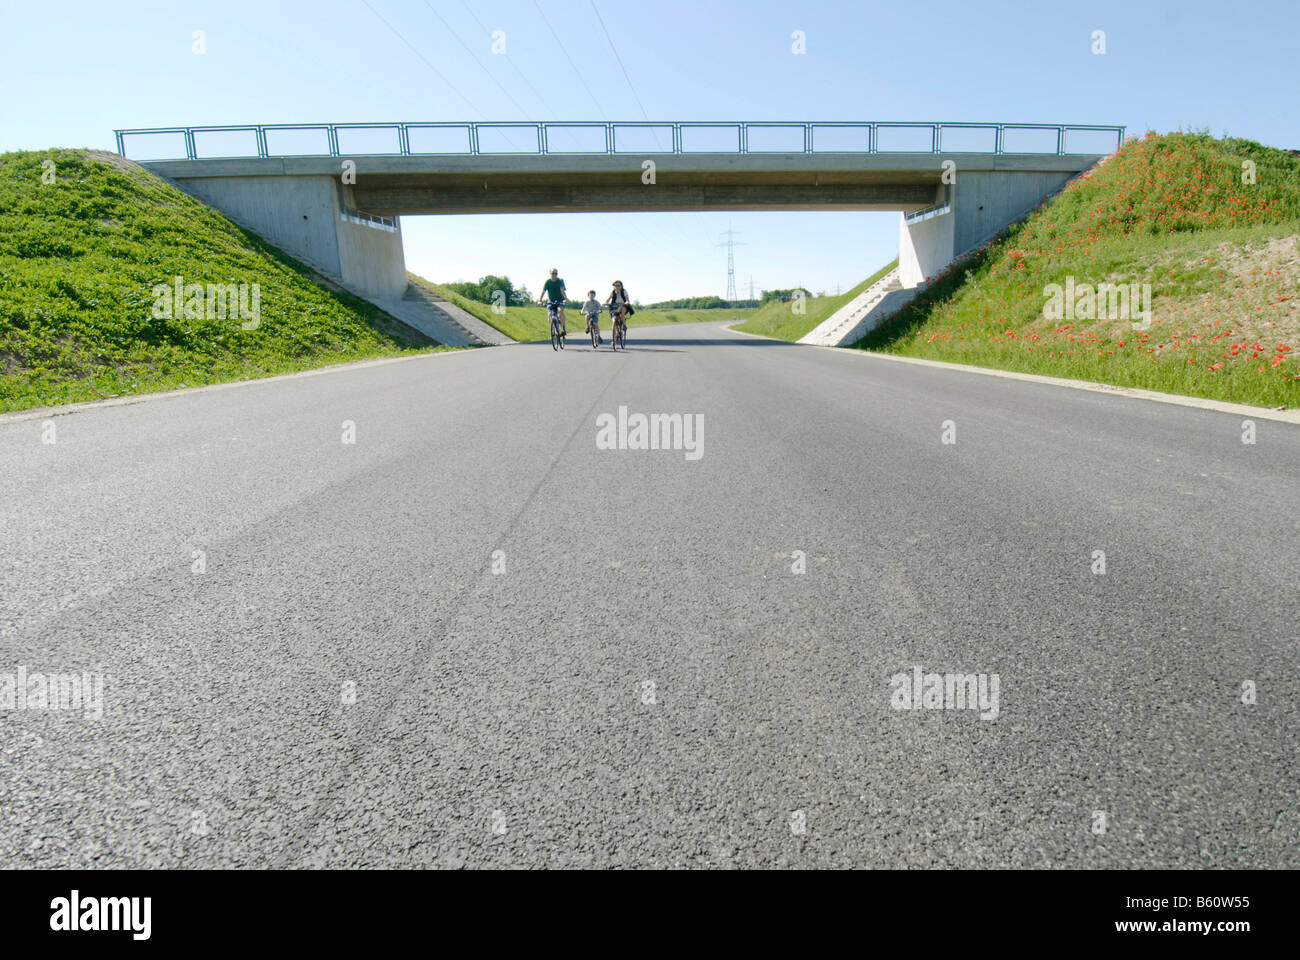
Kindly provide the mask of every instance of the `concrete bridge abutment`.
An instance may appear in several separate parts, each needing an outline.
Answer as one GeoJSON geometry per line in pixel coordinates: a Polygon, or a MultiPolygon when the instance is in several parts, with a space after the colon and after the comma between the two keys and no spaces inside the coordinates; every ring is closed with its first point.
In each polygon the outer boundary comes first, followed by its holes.
{"type": "Polygon", "coordinates": [[[379,299],[401,298],[407,285],[400,220],[397,216],[381,220],[359,213],[351,201],[351,187],[341,183],[340,177],[317,175],[281,176],[204,177],[176,179],[179,187],[286,252],[333,277],[360,294],[379,299]]]}
{"type": "Polygon", "coordinates": [[[1079,172],[1021,170],[1010,173],[995,171],[958,171],[953,183],[940,185],[933,207],[900,215],[899,265],[900,281],[905,289],[912,289],[938,273],[955,258],[986,242],[1007,226],[1028,214],[1036,206],[1062,189],[1079,172]]]}

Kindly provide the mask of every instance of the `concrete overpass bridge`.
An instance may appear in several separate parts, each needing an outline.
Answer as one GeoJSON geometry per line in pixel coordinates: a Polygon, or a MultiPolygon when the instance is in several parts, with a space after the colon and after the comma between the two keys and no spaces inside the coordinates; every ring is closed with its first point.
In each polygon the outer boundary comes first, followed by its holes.
{"type": "Polygon", "coordinates": [[[117,150],[369,299],[384,303],[403,296],[407,286],[399,223],[403,215],[546,212],[801,210],[900,211],[900,286],[910,289],[1047,197],[1123,143],[1124,127],[1070,124],[862,123],[540,123],[307,124],[156,128],[116,131],[117,150]]]}

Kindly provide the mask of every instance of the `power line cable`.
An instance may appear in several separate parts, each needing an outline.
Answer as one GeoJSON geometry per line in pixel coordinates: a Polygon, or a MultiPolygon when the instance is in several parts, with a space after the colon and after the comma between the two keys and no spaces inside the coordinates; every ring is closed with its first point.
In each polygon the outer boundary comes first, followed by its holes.
{"type": "MultiPolygon", "coordinates": [[[[465,102],[477,115],[482,116],[483,112],[467,97],[412,44],[406,38],[397,28],[384,17],[370,4],[369,0],[362,0],[362,3],[406,46],[410,49],[412,53],[441,79],[444,84],[465,102]]],[[[599,102],[595,97],[590,87],[586,82],[563,43],[538,3],[534,0],[534,5],[546,26],[548,30],[556,41],[564,55],[596,107],[602,121],[607,122],[606,116],[599,102]]],[[[601,26],[611,47],[614,51],[617,59],[617,52],[609,35],[602,21],[601,26]]],[[[637,98],[638,107],[640,108],[643,116],[648,122],[648,118],[645,114],[644,108],[641,104],[639,98],[637,98]]],[[[656,142],[662,151],[662,146],[657,135],[651,127],[656,142]]],[[[672,252],[675,259],[681,260],[680,256],[674,249],[672,252]]],[[[446,21],[431,7],[430,8],[446,25],[446,21]]],[[[457,36],[456,39],[464,46],[464,41],[457,36]]],[[[507,135],[506,139],[514,145],[513,141],[507,135]]],[[[519,106],[518,102],[511,97],[512,102],[519,106]]],[[[677,226],[677,231],[681,236],[681,228],[677,226]]],[[[478,21],[480,26],[485,29],[481,21],[478,21]]],[[[625,80],[627,77],[626,69],[624,69],[625,80]]],[[[633,88],[633,96],[636,98],[635,90],[633,88]]],[[[538,94],[539,101],[544,99],[538,94]]],[[[631,88],[630,78],[629,81],[629,87],[631,88]]],[[[528,79],[524,78],[526,84],[528,79]]],[[[621,62],[619,67],[622,69],[621,62]]],[[[471,9],[471,15],[474,15],[471,9]]],[[[503,92],[509,93],[503,89],[503,92]]],[[[518,71],[518,67],[514,68],[518,71]]],[[[693,265],[694,261],[690,261],[693,265]]],[[[448,29],[451,29],[448,24],[448,29]]],[[[597,10],[598,19],[599,14],[597,10]]],[[[479,19],[475,17],[476,21],[479,19]]]]}
{"type": "MultiPolygon", "coordinates": [[[[515,62],[507,53],[505,59],[527,87],[552,117],[557,117],[556,113],[543,96],[528,79],[515,62]]],[[[481,29],[490,35],[490,31],[474,11],[467,0],[462,0],[462,4],[481,29]]]]}
{"type": "Polygon", "coordinates": [[[526,119],[528,111],[519,103],[482,62],[470,47],[459,36],[448,22],[432,5],[429,0],[425,0],[425,5],[433,12],[462,47],[469,53],[476,63],[489,77],[526,119]]]}
{"type": "MultiPolygon", "coordinates": [[[[637,93],[609,32],[597,7],[594,0],[590,0],[592,9],[607,40],[615,59],[618,63],[630,90],[645,122],[650,125],[648,115],[637,93]]],[[[660,152],[664,152],[662,143],[654,126],[649,126],[651,134],[660,152]]],[[[674,228],[680,236],[684,237],[684,231],[674,223],[674,228]]]]}
{"type": "MultiPolygon", "coordinates": [[[[529,80],[515,62],[514,58],[507,54],[505,58],[511,67],[540,103],[548,114],[554,119],[559,119],[558,115],[545,98],[529,80]]],[[[462,0],[462,4],[481,29],[490,35],[491,33],[466,0],[462,0]]],[[[583,145],[576,135],[571,129],[565,128],[565,133],[577,149],[582,150],[583,145]]]]}
{"type": "MultiPolygon", "coordinates": [[[[477,107],[426,58],[385,18],[366,0],[361,1],[423,62],[459,96],[465,101],[478,116],[484,116],[483,112],[477,107]]],[[[518,149],[519,145],[506,133],[502,133],[503,137],[512,148],[518,149]]]]}
{"type": "MultiPolygon", "coordinates": [[[[594,0],[590,0],[591,5],[616,61],[619,65],[629,88],[645,122],[650,123],[648,116],[642,103],[636,92],[628,73],[600,14],[594,0]]],[[[662,144],[658,137],[657,132],[653,126],[649,128],[662,153],[662,144]]]]}
{"type": "Polygon", "coordinates": [[[364,5],[427,66],[442,80],[444,84],[448,87],[467,104],[476,115],[482,116],[482,111],[471,101],[444,75],[385,18],[370,4],[369,0],[360,0],[364,5]]]}
{"type": "Polygon", "coordinates": [[[605,121],[606,116],[590,87],[572,59],[559,36],[551,25],[537,0],[534,0],[534,4],[550,32],[556,41],[571,67],[591,98],[597,109],[598,115],[605,121]]]}
{"type": "MultiPolygon", "coordinates": [[[[538,5],[538,11],[551,34],[561,48],[573,69],[575,73],[583,83],[584,87],[587,86],[581,75],[578,71],[562,42],[544,13],[538,5]]],[[[545,99],[528,80],[527,78],[509,56],[507,56],[516,72],[538,99],[552,116],[555,116],[555,111],[550,108],[545,99]]],[[[481,29],[485,32],[489,32],[488,29],[481,19],[476,15],[466,0],[462,0],[462,3],[481,29]]],[[[606,119],[598,101],[597,102],[589,87],[587,87],[587,91],[592,98],[593,103],[595,104],[602,120],[606,119]]],[[[672,252],[673,257],[681,263],[688,263],[694,266],[694,261],[690,261],[684,260],[674,249],[672,252]]],[[[581,147],[582,145],[572,130],[565,131],[577,146],[581,147]]],[[[679,234],[682,235],[682,229],[674,223],[674,226],[679,234]]],[[[534,0],[535,7],[537,5],[536,0],[534,0]]],[[[429,0],[425,0],[426,4],[429,0]]],[[[449,25],[447,29],[451,29],[449,25]]],[[[658,139],[656,135],[656,143],[658,139]]]]}
{"type": "MultiPolygon", "coordinates": [[[[546,17],[545,14],[537,4],[536,0],[534,0],[534,5],[538,7],[538,11],[551,34],[554,38],[572,67],[573,67],[575,73],[586,89],[596,107],[602,121],[605,121],[605,115],[599,103],[594,96],[590,88],[586,83],[581,74],[577,69],[573,61],[563,43],[560,39],[554,28],[546,17]]],[[[419,53],[398,31],[381,16],[379,18],[387,26],[409,47],[415,52],[417,56],[434,70],[441,78],[442,74],[438,71],[421,55],[419,53]]],[[[512,63],[512,65],[524,81],[533,91],[537,95],[539,100],[543,102],[543,105],[547,107],[548,111],[553,114],[555,112],[550,110],[549,105],[546,104],[544,99],[539,92],[537,92],[527,80],[519,69],[512,63]]],[[[455,35],[454,31],[452,31],[450,26],[445,19],[439,14],[437,10],[430,6],[431,11],[435,13],[439,18],[447,27],[449,31],[451,31],[458,41],[465,47],[465,42],[460,37],[455,35]]],[[[695,261],[684,260],[677,250],[670,247],[669,249],[674,259],[680,263],[694,265],[695,261]]],[[[468,4],[465,5],[482,30],[488,30],[481,20],[474,14],[473,10],[469,8],[468,4]]],[[[675,223],[672,224],[680,236],[682,234],[682,228],[675,223]]],[[[567,131],[571,137],[575,138],[575,142],[577,144],[576,137],[571,131],[567,131]]],[[[514,102],[516,106],[519,106],[518,102],[511,97],[512,102],[514,102]]],[[[375,12],[378,17],[378,13],[371,8],[373,13],[375,12]]],[[[428,0],[425,0],[426,5],[428,5],[428,0]]],[[[656,142],[658,142],[657,136],[655,136],[656,142]]],[[[480,67],[484,66],[480,62],[480,67]]],[[[471,52],[471,56],[473,56],[472,49],[471,52]]],[[[513,140],[509,142],[513,144],[513,140]]],[[[369,3],[366,4],[369,8],[369,3]]],[[[508,91],[506,96],[509,96],[508,91]]],[[[471,107],[474,107],[471,102],[471,107]]],[[[366,3],[366,0],[362,1],[366,3]]],[[[477,62],[477,57],[475,57],[475,58],[477,62]]],[[[462,96],[462,99],[466,99],[462,96]]],[[[450,83],[448,83],[449,87],[450,83]]]]}

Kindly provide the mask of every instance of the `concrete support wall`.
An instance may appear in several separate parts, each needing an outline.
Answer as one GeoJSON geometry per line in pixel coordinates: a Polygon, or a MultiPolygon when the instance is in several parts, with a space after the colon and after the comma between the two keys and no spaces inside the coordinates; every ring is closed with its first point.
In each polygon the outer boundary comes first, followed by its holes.
{"type": "Polygon", "coordinates": [[[899,280],[905,290],[914,288],[927,278],[938,273],[958,252],[954,247],[954,237],[955,215],[950,212],[909,225],[905,215],[900,215],[899,264],[899,280]]]}
{"type": "Polygon", "coordinates": [[[347,284],[368,296],[387,299],[400,298],[406,290],[408,280],[405,268],[400,222],[396,232],[341,220],[337,222],[338,236],[338,252],[342,278],[347,284]]]}
{"type": "Polygon", "coordinates": [[[383,298],[401,298],[407,284],[400,228],[395,232],[342,220],[343,196],[337,178],[326,176],[246,176],[183,179],[178,181],[179,187],[293,256],[340,280],[365,295],[383,298]]]}
{"type": "Polygon", "coordinates": [[[956,179],[953,210],[956,220],[954,231],[954,255],[963,253],[1003,227],[1067,182],[1074,173],[1018,171],[1013,173],[995,172],[962,172],[959,168],[956,179]]]}
{"type": "Polygon", "coordinates": [[[336,226],[339,214],[337,192],[332,177],[315,176],[311,177],[243,177],[188,179],[177,182],[181,188],[282,249],[333,275],[341,275],[336,226]]]}
{"type": "Polygon", "coordinates": [[[928,277],[934,277],[954,258],[982,242],[1033,207],[1045,197],[1062,187],[1075,174],[1058,172],[1025,171],[1003,172],[969,171],[964,173],[958,169],[955,183],[948,187],[951,212],[909,225],[904,217],[900,218],[900,281],[905,289],[913,289],[928,277]]]}

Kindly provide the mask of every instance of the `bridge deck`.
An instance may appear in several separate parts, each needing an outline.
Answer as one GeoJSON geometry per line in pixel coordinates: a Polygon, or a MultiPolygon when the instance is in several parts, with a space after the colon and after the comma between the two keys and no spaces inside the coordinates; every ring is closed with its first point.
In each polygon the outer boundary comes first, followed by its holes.
{"type": "Polygon", "coordinates": [[[946,162],[962,173],[1049,174],[1073,175],[1095,164],[1099,155],[933,153],[826,154],[648,154],[644,156],[408,156],[224,158],[143,162],[142,166],[175,180],[339,176],[346,162],[355,164],[356,181],[349,188],[355,208],[379,215],[548,211],[707,210],[918,210],[935,202],[946,162]],[[651,162],[654,183],[647,182],[651,162]]]}

